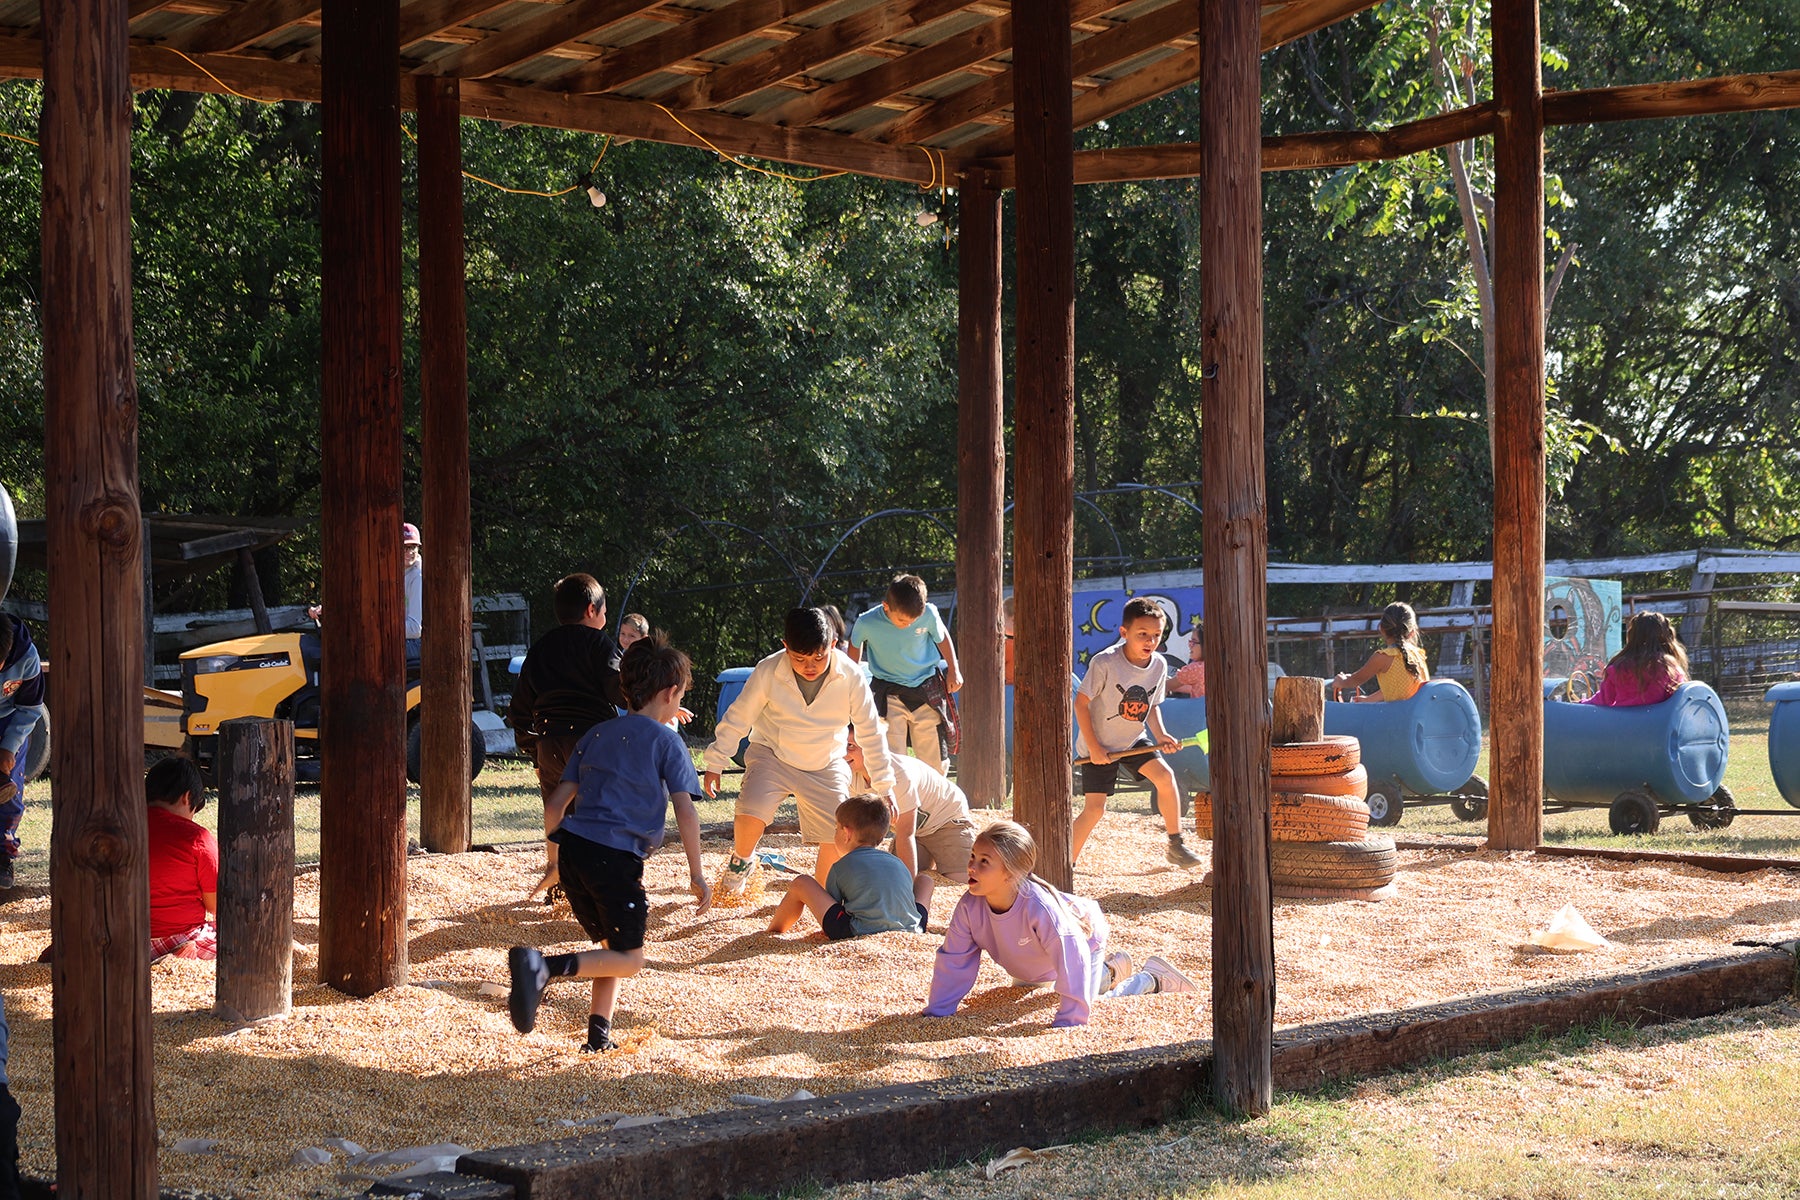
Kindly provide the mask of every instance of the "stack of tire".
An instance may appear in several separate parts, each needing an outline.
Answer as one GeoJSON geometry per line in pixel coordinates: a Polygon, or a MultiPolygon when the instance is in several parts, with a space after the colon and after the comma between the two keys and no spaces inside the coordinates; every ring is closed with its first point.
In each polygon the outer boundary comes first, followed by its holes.
{"type": "MultiPolygon", "coordinates": [[[[1328,736],[1318,741],[1277,744],[1271,747],[1271,879],[1274,895],[1279,898],[1384,900],[1395,894],[1396,849],[1390,837],[1369,834],[1370,811],[1366,803],[1368,775],[1360,763],[1360,743],[1351,736],[1328,736]]],[[[1210,839],[1214,828],[1210,793],[1200,792],[1194,798],[1195,829],[1201,838],[1210,839]]]]}

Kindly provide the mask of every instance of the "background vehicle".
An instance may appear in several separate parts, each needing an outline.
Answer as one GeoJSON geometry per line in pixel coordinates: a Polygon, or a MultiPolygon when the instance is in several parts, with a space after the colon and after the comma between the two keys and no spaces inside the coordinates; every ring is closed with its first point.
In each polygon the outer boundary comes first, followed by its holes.
{"type": "MultiPolygon", "coordinates": [[[[228,719],[250,716],[283,718],[294,722],[296,779],[317,781],[322,750],[319,739],[319,682],[321,666],[321,641],[318,633],[292,631],[238,638],[196,648],[180,655],[183,731],[202,770],[210,774],[216,754],[219,726],[228,719]]],[[[408,661],[407,720],[407,775],[415,783],[420,775],[420,751],[418,662],[408,661]]],[[[472,779],[480,773],[488,751],[482,718],[499,724],[499,718],[491,712],[477,712],[470,726],[472,779]]]]}

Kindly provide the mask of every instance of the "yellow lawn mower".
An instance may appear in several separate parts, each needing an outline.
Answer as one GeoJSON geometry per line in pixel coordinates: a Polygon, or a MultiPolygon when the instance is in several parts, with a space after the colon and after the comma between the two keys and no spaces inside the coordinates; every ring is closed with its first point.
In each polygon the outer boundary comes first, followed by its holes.
{"type": "MultiPolygon", "coordinates": [[[[217,750],[219,728],[225,720],[243,717],[268,717],[292,720],[295,731],[295,776],[298,781],[317,782],[322,748],[319,739],[321,640],[317,632],[287,631],[228,640],[186,651],[181,656],[182,727],[197,763],[210,778],[217,750]]],[[[409,655],[407,670],[407,777],[419,781],[421,748],[419,720],[420,691],[417,659],[409,655]]],[[[479,718],[498,718],[484,711],[471,724],[471,779],[481,773],[488,746],[479,718]]]]}

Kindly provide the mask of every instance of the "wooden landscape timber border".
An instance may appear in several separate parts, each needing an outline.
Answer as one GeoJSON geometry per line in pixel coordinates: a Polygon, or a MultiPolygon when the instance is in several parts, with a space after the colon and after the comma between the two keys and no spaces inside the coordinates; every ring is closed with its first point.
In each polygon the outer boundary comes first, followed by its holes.
{"type": "MultiPolygon", "coordinates": [[[[1205,1095],[1212,1065],[1210,1042],[1198,1040],[1176,1046],[1122,1052],[917,1084],[905,1084],[666,1121],[622,1131],[474,1152],[458,1160],[459,1173],[414,1178],[376,1187],[375,1194],[413,1194],[459,1200],[559,1200],[581,1196],[642,1194],[669,1197],[716,1197],[901,1175],[1027,1145],[1040,1146],[1091,1131],[1148,1127],[1176,1117],[1205,1095]]],[[[1773,1003],[1795,992],[1795,945],[1739,950],[1699,961],[1499,993],[1277,1031],[1273,1051],[1274,1086],[1289,1093],[1489,1049],[1608,1020],[1635,1025],[1660,1024],[1773,1003]]]]}
{"type": "MultiPolygon", "coordinates": [[[[1743,874],[1767,869],[1800,872],[1800,858],[1785,858],[1606,848],[1571,845],[1540,844],[1532,851],[1549,857],[1594,858],[1625,863],[1651,862],[1690,866],[1723,874],[1743,874]]],[[[1397,839],[1393,840],[1397,850],[1475,854],[1487,849],[1485,843],[1460,840],[1397,839]]]]}

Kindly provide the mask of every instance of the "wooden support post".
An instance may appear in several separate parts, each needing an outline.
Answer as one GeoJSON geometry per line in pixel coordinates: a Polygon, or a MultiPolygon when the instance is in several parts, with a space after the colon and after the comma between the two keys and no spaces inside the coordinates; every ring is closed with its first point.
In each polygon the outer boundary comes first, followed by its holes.
{"type": "Polygon", "coordinates": [[[421,708],[421,842],[426,849],[448,854],[468,851],[472,837],[471,783],[472,635],[471,553],[463,202],[460,150],[460,89],[455,78],[419,81],[419,251],[424,533],[431,549],[426,559],[421,708]]]}
{"type": "Polygon", "coordinates": [[[218,956],[216,968],[215,1013],[228,1020],[240,1022],[287,1014],[291,1010],[294,885],[295,871],[293,722],[253,717],[227,720],[220,727],[216,769],[220,860],[217,901],[218,956]]]}
{"type": "Polygon", "coordinates": [[[1200,7],[1201,263],[1203,473],[1206,495],[1203,542],[1207,618],[1208,702],[1214,818],[1213,960],[1214,1098],[1227,1111],[1265,1113],[1272,1101],[1272,1052],[1275,979],[1271,907],[1266,615],[1267,531],[1263,401],[1259,18],[1259,0],[1215,0],[1200,7]]]}
{"type": "Polygon", "coordinates": [[[1071,854],[1072,593],[1074,509],[1074,277],[1072,92],[1069,0],[1038,0],[1013,14],[1017,184],[1017,259],[1014,555],[1015,571],[1015,814],[1038,842],[1037,871],[1049,883],[1068,890],[1074,881],[1071,854]]]}
{"type": "Polygon", "coordinates": [[[236,552],[257,633],[268,634],[272,632],[272,625],[261,586],[252,551],[245,546],[236,552]]]}
{"type": "Polygon", "coordinates": [[[1323,723],[1327,684],[1326,679],[1298,676],[1282,676],[1275,681],[1271,743],[1315,742],[1324,738],[1323,723]]]}
{"type": "Polygon", "coordinates": [[[322,15],[323,70],[321,536],[324,605],[321,746],[320,980],[344,992],[365,996],[407,981],[404,621],[400,536],[402,471],[400,149],[397,6],[389,0],[326,0],[322,15]]]}
{"type": "Polygon", "coordinates": [[[959,378],[957,600],[957,647],[964,683],[959,699],[962,742],[957,767],[959,784],[974,807],[1001,807],[1006,796],[1004,677],[1001,601],[1004,579],[1004,521],[1005,465],[1001,323],[1002,194],[983,173],[961,176],[958,197],[959,312],[959,378]]]}
{"type": "Polygon", "coordinates": [[[152,1061],[146,811],[141,780],[145,655],[144,532],[138,499],[137,398],[134,375],[129,169],[132,99],[128,70],[127,4],[122,0],[61,0],[42,9],[44,97],[41,120],[45,498],[51,610],[57,624],[45,665],[58,682],[51,839],[51,904],[55,1134],[58,1195],[72,1200],[123,1197],[151,1200],[159,1194],[152,1061]]]}
{"type": "Polygon", "coordinates": [[[1489,845],[1501,851],[1536,847],[1542,835],[1544,554],[1546,497],[1543,286],[1544,266],[1543,128],[1537,0],[1495,0],[1492,19],[1495,94],[1501,108],[1495,146],[1496,184],[1493,245],[1496,334],[1492,692],[1489,845]]]}

